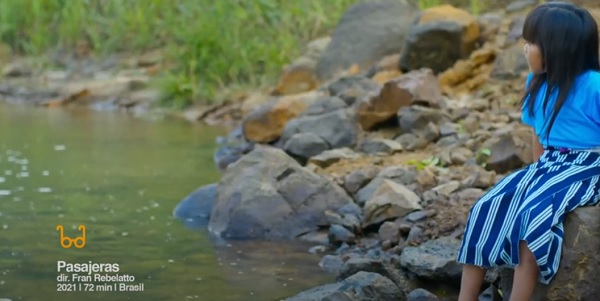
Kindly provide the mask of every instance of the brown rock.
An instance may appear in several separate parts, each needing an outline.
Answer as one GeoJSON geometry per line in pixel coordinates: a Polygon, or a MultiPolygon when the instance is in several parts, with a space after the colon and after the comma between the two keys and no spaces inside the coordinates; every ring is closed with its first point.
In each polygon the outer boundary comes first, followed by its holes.
{"type": "Polygon", "coordinates": [[[391,80],[393,80],[401,76],[402,74],[400,71],[396,70],[382,70],[384,71],[380,71],[373,76],[372,80],[382,85],[391,80]]]}
{"type": "MultiPolygon", "coordinates": [[[[600,255],[598,251],[600,247],[600,208],[595,206],[579,208],[566,216],[564,223],[564,235],[562,256],[558,272],[555,277],[549,285],[538,284],[532,301],[561,301],[565,300],[582,301],[596,301],[600,295],[600,287],[596,284],[600,282],[600,255]]],[[[501,272],[502,279],[501,283],[505,298],[509,298],[512,284],[513,269],[506,269],[501,272]]]]}
{"type": "Polygon", "coordinates": [[[422,69],[409,72],[396,79],[391,80],[385,83],[378,93],[360,103],[357,108],[357,117],[359,122],[363,129],[367,130],[372,128],[393,118],[397,113],[400,108],[416,104],[424,104],[433,107],[440,107],[442,99],[440,88],[438,82],[430,69],[422,69]]]}
{"type": "Polygon", "coordinates": [[[307,49],[304,55],[305,57],[317,60],[321,57],[323,53],[331,41],[331,37],[327,36],[323,37],[321,37],[313,40],[307,44],[307,49]]]}
{"type": "Polygon", "coordinates": [[[443,5],[426,9],[411,28],[406,39],[406,44],[402,52],[400,62],[400,69],[403,71],[416,69],[425,67],[430,68],[437,73],[441,72],[452,66],[459,59],[466,58],[475,48],[480,36],[480,31],[478,22],[476,18],[467,12],[449,5],[443,5]]]}
{"type": "Polygon", "coordinates": [[[308,92],[306,93],[282,97],[262,105],[246,116],[242,122],[244,135],[250,141],[262,143],[269,143],[279,138],[283,132],[285,126],[288,121],[298,116],[307,109],[309,105],[316,101],[321,94],[317,92],[308,92]]]}
{"type": "Polygon", "coordinates": [[[400,53],[396,54],[386,56],[379,61],[375,66],[378,71],[399,71],[398,67],[398,63],[400,59],[400,53]]]}
{"type": "Polygon", "coordinates": [[[453,67],[441,73],[438,77],[440,85],[444,94],[456,96],[465,93],[470,93],[487,82],[488,76],[491,71],[491,67],[489,66],[494,60],[496,56],[496,51],[492,48],[482,48],[471,53],[469,59],[457,61],[453,67]]]}
{"type": "Polygon", "coordinates": [[[272,93],[274,95],[290,95],[310,91],[316,89],[319,83],[314,74],[316,64],[315,60],[305,57],[301,57],[285,69],[281,76],[277,86],[272,93]]]}
{"type": "Polygon", "coordinates": [[[246,116],[270,100],[272,100],[270,96],[260,91],[256,91],[249,94],[243,98],[241,109],[243,116],[246,116]]]}
{"type": "Polygon", "coordinates": [[[484,143],[482,151],[478,159],[486,163],[486,169],[495,171],[498,173],[504,173],[521,167],[532,162],[533,160],[531,146],[531,130],[524,128],[520,128],[510,132],[504,133],[493,137],[484,143]]]}

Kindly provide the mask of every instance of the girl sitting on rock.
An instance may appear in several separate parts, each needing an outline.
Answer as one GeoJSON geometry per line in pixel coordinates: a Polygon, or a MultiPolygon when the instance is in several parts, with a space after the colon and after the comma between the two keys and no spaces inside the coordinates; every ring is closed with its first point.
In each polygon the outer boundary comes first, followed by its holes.
{"type": "Polygon", "coordinates": [[[512,267],[516,270],[510,301],[530,301],[537,282],[549,284],[559,268],[563,235],[563,220],[566,214],[581,206],[598,205],[600,198],[600,85],[599,44],[597,24],[589,12],[572,4],[551,2],[538,6],[528,14],[523,28],[524,50],[531,72],[526,81],[526,92],[521,102],[522,110],[522,121],[533,128],[533,153],[534,163],[507,176],[488,192],[471,208],[457,261],[464,264],[459,301],[477,301],[484,278],[485,270],[494,267],[512,267]]]}

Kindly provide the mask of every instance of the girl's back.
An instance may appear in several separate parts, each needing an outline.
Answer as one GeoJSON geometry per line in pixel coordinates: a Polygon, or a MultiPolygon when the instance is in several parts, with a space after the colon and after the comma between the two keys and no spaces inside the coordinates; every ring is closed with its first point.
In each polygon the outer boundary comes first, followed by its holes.
{"type": "MultiPolygon", "coordinates": [[[[550,146],[559,148],[580,149],[591,149],[600,147],[600,72],[591,70],[585,72],[577,77],[554,122],[548,138],[546,132],[548,121],[557,100],[558,91],[552,92],[545,110],[543,110],[543,101],[546,96],[547,83],[542,84],[536,97],[532,117],[527,110],[530,99],[526,98],[522,114],[522,120],[533,128],[544,146],[550,146]]],[[[527,77],[527,86],[529,86],[533,73],[527,77]]]]}

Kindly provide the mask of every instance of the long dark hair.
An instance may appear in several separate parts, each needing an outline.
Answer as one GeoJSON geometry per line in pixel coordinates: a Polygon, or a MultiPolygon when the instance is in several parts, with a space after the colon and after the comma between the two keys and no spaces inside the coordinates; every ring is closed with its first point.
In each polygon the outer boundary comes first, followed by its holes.
{"type": "Polygon", "coordinates": [[[543,112],[545,113],[549,98],[557,92],[557,98],[550,119],[546,119],[545,125],[546,129],[545,136],[547,140],[557,115],[568,95],[577,77],[584,72],[591,70],[600,70],[598,26],[589,12],[573,4],[561,2],[550,2],[538,6],[528,14],[524,23],[522,35],[527,42],[537,45],[542,56],[543,72],[534,75],[520,103],[522,107],[528,97],[528,114],[533,115],[536,98],[543,83],[547,83],[546,92],[543,102],[543,112]]]}

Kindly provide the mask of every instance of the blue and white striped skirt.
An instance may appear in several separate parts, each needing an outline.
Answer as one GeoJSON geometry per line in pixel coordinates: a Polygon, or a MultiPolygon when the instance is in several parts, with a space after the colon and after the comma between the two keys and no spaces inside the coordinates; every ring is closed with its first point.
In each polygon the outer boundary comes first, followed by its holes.
{"type": "Polygon", "coordinates": [[[541,272],[539,282],[549,284],[559,268],[563,236],[563,222],[565,214],[581,206],[598,205],[600,198],[600,152],[558,150],[544,150],[538,162],[533,163],[524,168],[509,175],[502,180],[476,202],[470,210],[462,244],[457,259],[459,263],[470,264],[486,268],[499,267],[515,267],[519,262],[519,241],[526,241],[536,259],[541,272]]]}

